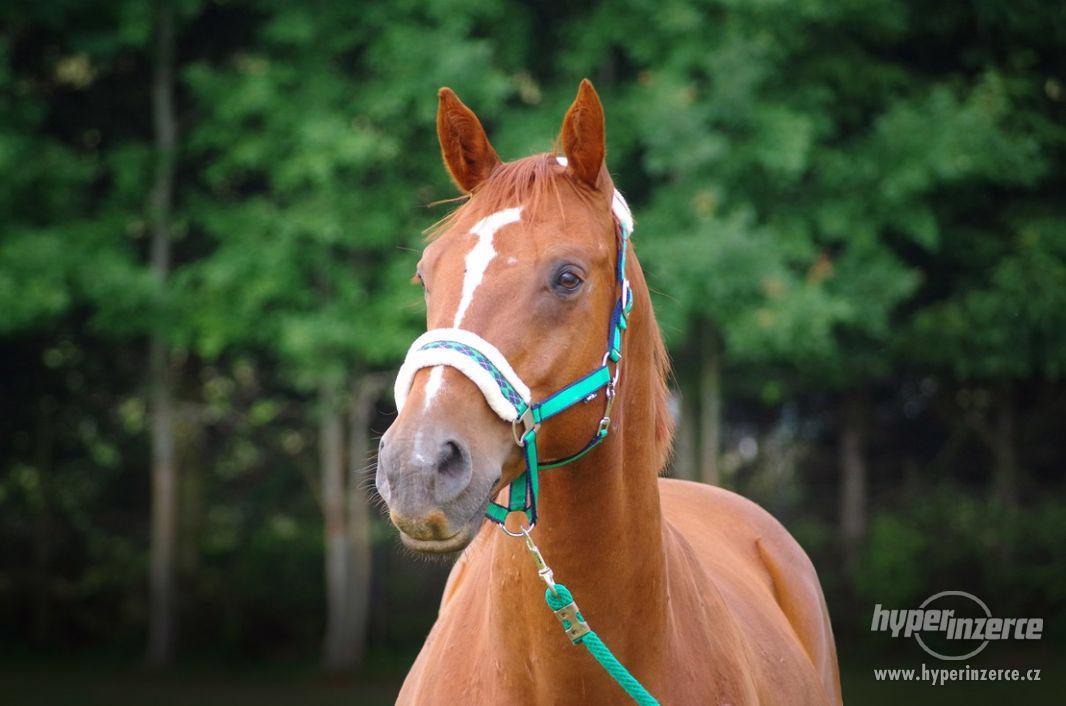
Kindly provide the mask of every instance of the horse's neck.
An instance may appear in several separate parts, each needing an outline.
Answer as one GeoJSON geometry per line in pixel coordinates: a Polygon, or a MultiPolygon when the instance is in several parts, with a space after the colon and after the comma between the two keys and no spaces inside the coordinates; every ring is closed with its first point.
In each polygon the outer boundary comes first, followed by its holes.
{"type": "MultiPolygon", "coordinates": [[[[538,523],[533,535],[557,581],[569,588],[590,625],[622,660],[639,661],[650,655],[662,655],[666,618],[665,557],[655,462],[655,413],[653,395],[647,394],[654,367],[638,347],[625,362],[614,424],[602,447],[575,463],[542,475],[538,523]]],[[[545,589],[522,542],[498,532],[492,551],[492,628],[499,643],[510,647],[506,654],[497,653],[502,663],[513,659],[518,673],[529,674],[532,665],[546,670],[558,668],[578,679],[571,648],[559,650],[562,629],[543,599],[545,589]]],[[[554,688],[568,688],[557,681],[554,688]]]]}

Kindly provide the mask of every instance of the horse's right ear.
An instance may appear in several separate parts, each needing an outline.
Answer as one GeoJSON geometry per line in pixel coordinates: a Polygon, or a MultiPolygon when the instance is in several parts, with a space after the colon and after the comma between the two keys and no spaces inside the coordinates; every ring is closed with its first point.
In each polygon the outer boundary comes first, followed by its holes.
{"type": "Polygon", "coordinates": [[[478,118],[458,97],[450,88],[444,87],[438,91],[439,101],[437,119],[437,128],[443,159],[453,180],[462,191],[469,192],[485,180],[501,161],[491,145],[478,118]]]}

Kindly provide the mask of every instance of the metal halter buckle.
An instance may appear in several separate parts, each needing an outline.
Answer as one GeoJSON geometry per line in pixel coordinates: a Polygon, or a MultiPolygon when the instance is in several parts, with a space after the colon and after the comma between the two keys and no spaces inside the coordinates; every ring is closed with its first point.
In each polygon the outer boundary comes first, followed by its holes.
{"type": "Polygon", "coordinates": [[[535,422],[532,409],[532,406],[527,406],[526,410],[512,421],[512,433],[515,443],[520,447],[525,447],[525,436],[531,431],[538,431],[541,423],[535,422]],[[524,428],[520,434],[518,426],[520,421],[524,428]]]}
{"type": "Polygon", "coordinates": [[[538,547],[532,539],[531,532],[535,526],[535,522],[528,526],[521,526],[519,532],[514,532],[508,529],[505,524],[500,524],[500,527],[503,532],[511,537],[524,538],[526,547],[533,559],[536,566],[538,575],[545,583],[553,596],[557,594],[556,585],[552,569],[547,565],[538,547]]]}
{"type": "Polygon", "coordinates": [[[618,367],[613,378],[607,385],[605,389],[605,403],[604,414],[599,423],[597,434],[602,435],[609,429],[611,421],[611,415],[616,395],[616,385],[618,377],[618,367]]]}

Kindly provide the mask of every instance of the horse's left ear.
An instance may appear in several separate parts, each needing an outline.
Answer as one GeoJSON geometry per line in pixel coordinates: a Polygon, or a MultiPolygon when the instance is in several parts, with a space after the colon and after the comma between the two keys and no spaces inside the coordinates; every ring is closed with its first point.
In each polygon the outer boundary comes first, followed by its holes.
{"type": "Polygon", "coordinates": [[[593,188],[597,188],[601,172],[604,168],[605,151],[605,118],[603,108],[596,91],[588,79],[582,79],[577,96],[565,116],[560,137],[561,145],[568,162],[567,167],[571,173],[593,188]]]}

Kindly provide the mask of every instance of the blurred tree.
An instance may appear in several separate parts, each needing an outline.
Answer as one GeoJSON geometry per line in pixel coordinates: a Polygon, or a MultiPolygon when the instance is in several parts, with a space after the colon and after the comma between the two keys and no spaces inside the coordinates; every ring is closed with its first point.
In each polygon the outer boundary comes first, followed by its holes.
{"type": "MultiPolygon", "coordinates": [[[[808,2],[787,4],[672,3],[667,11],[652,2],[594,7],[589,24],[604,28],[596,42],[574,43],[570,64],[608,66],[626,63],[639,79],[624,86],[624,112],[635,116],[636,129],[622,150],[639,157],[652,183],[651,198],[640,212],[642,249],[655,277],[670,282],[669,295],[658,302],[668,330],[698,366],[684,387],[700,399],[700,464],[706,481],[717,482],[723,358],[727,369],[762,375],[759,393],[770,404],[806,388],[839,393],[840,538],[851,561],[865,532],[867,405],[870,389],[900,370],[901,361],[890,341],[914,310],[904,306],[922,284],[918,263],[941,248],[941,233],[956,228],[958,214],[943,208],[944,193],[980,183],[1025,184],[1043,169],[1032,130],[1020,124],[1000,73],[981,63],[971,75],[906,51],[927,29],[908,20],[917,9],[895,1],[866,0],[842,5],[808,2]],[[791,381],[792,392],[781,386],[783,371],[791,381]]],[[[964,12],[950,15],[960,26],[972,20],[964,12]]]]}
{"type": "Polygon", "coordinates": [[[1066,8],[1053,4],[984,3],[968,12],[953,11],[920,36],[929,52],[946,51],[950,43],[951,70],[961,76],[976,74],[975,88],[966,104],[953,105],[940,98],[941,109],[959,116],[952,140],[953,150],[935,155],[939,170],[955,174],[969,172],[975,176],[943,194],[938,204],[942,219],[949,223],[936,256],[925,266],[936,275],[922,293],[901,347],[911,364],[951,375],[974,394],[960,395],[960,414],[992,455],[992,491],[1001,509],[1016,512],[1025,482],[1019,457],[1020,434],[1018,412],[1026,381],[1059,381],[1066,369],[1066,286],[1066,201],[1066,95],[1062,83],[1062,45],[1066,38],[1066,8]]]}
{"type": "MultiPolygon", "coordinates": [[[[152,340],[147,379],[153,419],[153,543],[151,632],[148,654],[151,662],[168,662],[173,648],[173,549],[175,541],[173,410],[168,372],[162,297],[170,258],[174,123],[171,106],[173,37],[167,13],[160,13],[154,93],[157,165],[151,201],[143,186],[153,149],[137,130],[127,131],[118,113],[104,113],[115,122],[105,124],[93,96],[110,92],[109,81],[128,72],[132,63],[149,53],[152,21],[151,10],[140,3],[120,3],[99,14],[77,5],[59,11],[30,5],[7,8],[11,18],[5,38],[6,71],[17,61],[25,72],[23,77],[8,76],[5,95],[14,102],[11,120],[5,127],[4,174],[11,176],[2,207],[9,232],[0,246],[0,331],[48,331],[65,318],[86,310],[91,314],[89,345],[98,345],[97,336],[131,343],[148,334],[152,340]],[[140,245],[147,219],[151,224],[150,256],[143,256],[140,245]],[[63,110],[84,111],[84,120],[72,122],[63,110]]],[[[129,95],[148,106],[148,83],[135,84],[129,95]]],[[[39,468],[37,473],[53,474],[54,468],[39,468]]]]}
{"type": "MultiPolygon", "coordinates": [[[[191,344],[208,359],[235,348],[262,351],[285,365],[298,388],[316,390],[319,425],[319,490],[325,530],[327,607],[324,663],[330,670],[353,668],[361,657],[369,581],[365,499],[358,484],[366,447],[364,423],[380,389],[372,372],[402,354],[418,326],[419,292],[410,286],[420,230],[429,224],[419,208],[446,181],[437,161],[432,124],[435,88],[485,60],[491,47],[485,40],[461,39],[466,25],[477,18],[433,5],[391,9],[350,6],[298,7],[282,2],[255,6],[263,15],[250,44],[219,67],[200,62],[185,74],[201,116],[190,142],[194,155],[205,164],[199,197],[189,211],[192,223],[206,234],[212,248],[183,278],[189,293],[185,306],[191,344]],[[346,449],[344,413],[350,407],[350,450],[346,449]],[[394,60],[402,46],[405,60],[394,60]]],[[[498,102],[507,88],[503,78],[482,71],[481,95],[498,102]]],[[[489,2],[478,12],[497,13],[500,9],[489,2]]]]}
{"type": "MultiPolygon", "coordinates": [[[[326,594],[324,664],[347,670],[361,659],[371,561],[362,468],[384,382],[421,323],[420,292],[407,285],[430,215],[420,207],[455,195],[436,157],[433,93],[451,84],[484,118],[505,159],[549,149],[577,78],[593,77],[609,112],[609,165],[638,215],[637,243],[676,362],[686,466],[796,513],[805,546],[827,558],[831,602],[838,548],[852,561],[866,540],[864,595],[900,573],[900,601],[927,589],[929,562],[972,573],[1009,600],[1061,604],[1058,506],[990,518],[999,508],[1032,504],[1031,488],[1061,484],[1061,447],[1051,421],[1062,415],[1066,106],[1062,4],[989,2],[930,9],[910,0],[760,2],[674,0],[579,4],[498,0],[373,3],[198,2],[34,3],[15,0],[0,11],[0,346],[13,371],[0,377],[0,394],[15,412],[0,419],[0,623],[12,643],[56,644],[67,635],[139,649],[150,616],[152,654],[170,655],[175,638],[165,616],[180,612],[183,648],[254,653],[276,643],[304,653],[317,638],[322,588],[326,594]],[[999,573],[980,564],[990,549],[1023,544],[1032,567],[999,573]],[[167,7],[175,10],[172,73],[159,24],[167,7]],[[932,473],[951,473],[959,484],[922,502],[932,473]],[[951,559],[924,538],[948,519],[951,559]],[[149,514],[150,463],[159,470],[157,513],[149,514]],[[739,437],[760,437],[762,451],[728,448],[739,437]],[[882,489],[867,539],[869,494],[882,489]],[[963,490],[993,496],[952,505],[963,490]]],[[[411,599],[411,611],[379,621],[382,635],[420,636],[432,607],[411,599]]],[[[375,565],[391,567],[381,584],[407,600],[415,570],[379,551],[375,565]]]]}
{"type": "Polygon", "coordinates": [[[979,226],[961,232],[959,247],[943,254],[961,268],[955,288],[918,312],[907,340],[910,354],[923,364],[936,366],[989,393],[971,396],[963,413],[993,455],[993,490],[1005,508],[1017,508],[1022,481],[1017,446],[1019,442],[1016,418],[1020,383],[1035,378],[1058,380],[1066,368],[1066,218],[1056,213],[1011,215],[993,231],[979,226]]]}
{"type": "MultiPolygon", "coordinates": [[[[149,390],[152,444],[152,524],[150,554],[148,661],[158,667],[173,661],[175,641],[175,563],[177,543],[178,487],[178,472],[175,448],[173,386],[169,345],[165,336],[165,322],[157,320],[153,324],[149,339],[149,390]]],[[[151,225],[150,268],[165,299],[171,265],[171,236],[177,144],[177,130],[174,100],[176,35],[174,7],[164,0],[156,4],[153,38],[154,54],[151,97],[154,132],[155,170],[149,204],[149,218],[151,225]]]]}

